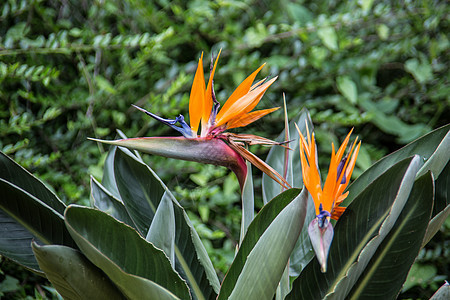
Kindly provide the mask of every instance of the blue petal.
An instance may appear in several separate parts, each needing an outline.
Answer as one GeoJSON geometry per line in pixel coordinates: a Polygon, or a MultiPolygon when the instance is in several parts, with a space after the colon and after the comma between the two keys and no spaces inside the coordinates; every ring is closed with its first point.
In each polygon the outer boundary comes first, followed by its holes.
{"type": "Polygon", "coordinates": [[[145,113],[160,122],[172,128],[181,133],[184,137],[189,138],[195,138],[195,137],[189,125],[185,122],[184,118],[181,114],[173,120],[171,119],[166,119],[158,116],[148,111],[133,104],[132,105],[132,106],[145,113]],[[182,126],[180,127],[175,125],[178,123],[182,126]]]}

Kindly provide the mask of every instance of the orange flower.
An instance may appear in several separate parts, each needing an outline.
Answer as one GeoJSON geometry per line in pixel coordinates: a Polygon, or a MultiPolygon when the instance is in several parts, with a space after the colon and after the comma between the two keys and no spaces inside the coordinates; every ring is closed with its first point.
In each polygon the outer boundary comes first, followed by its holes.
{"type": "Polygon", "coordinates": [[[327,178],[322,189],[322,186],[316,160],[317,156],[316,151],[316,146],[314,134],[310,135],[308,130],[307,141],[300,132],[300,152],[302,169],[302,173],[304,185],[311,195],[314,201],[316,212],[318,218],[330,217],[336,220],[340,217],[346,208],[339,206],[349,193],[344,191],[348,184],[355,165],[356,159],[360,148],[361,142],[356,145],[358,138],[353,143],[349,152],[345,157],[344,154],[349,141],[353,128],[349,133],[336,154],[334,144],[332,144],[332,154],[327,178]]]}
{"type": "Polygon", "coordinates": [[[264,65],[261,66],[243,81],[229,97],[220,111],[218,111],[220,104],[215,98],[213,86],[213,78],[220,54],[220,51],[211,72],[207,87],[205,84],[203,69],[203,53],[199,61],[191,90],[189,106],[190,123],[192,132],[192,136],[196,137],[200,122],[201,122],[201,132],[200,137],[215,136],[227,129],[245,126],[278,109],[274,108],[251,112],[259,102],[267,89],[276,79],[276,77],[264,83],[252,84],[255,78],[264,65]]]}
{"type": "MultiPolygon", "coordinates": [[[[189,106],[190,126],[181,114],[174,119],[165,119],[134,105],[135,107],[161,122],[180,132],[185,138],[203,143],[205,146],[213,143],[210,139],[218,139],[223,141],[243,158],[250,162],[276,181],[285,187],[290,186],[281,175],[260,159],[245,148],[245,144],[249,145],[256,144],[277,145],[281,144],[271,140],[249,134],[242,134],[224,133],[228,129],[245,126],[278,109],[278,107],[256,111],[252,111],[257,105],[268,88],[278,77],[273,78],[267,81],[262,80],[253,85],[255,78],[264,65],[261,66],[243,81],[231,95],[219,111],[220,104],[216,98],[213,86],[213,80],[220,52],[213,65],[211,60],[211,72],[207,85],[204,80],[203,63],[203,53],[199,60],[190,94],[189,106]],[[197,135],[200,127],[200,135],[197,135]]],[[[239,176],[241,184],[245,177],[246,169],[239,176]]],[[[188,157],[189,160],[202,161],[197,157],[188,157]]],[[[224,156],[224,162],[217,164],[229,165],[224,156]]],[[[165,151],[159,151],[160,156],[165,151]]]]}
{"type": "Polygon", "coordinates": [[[305,139],[298,128],[300,139],[300,154],[304,187],[308,190],[314,201],[316,216],[311,222],[308,227],[308,233],[322,272],[326,272],[327,266],[327,259],[331,243],[334,235],[334,231],[332,226],[329,222],[330,218],[337,220],[346,209],[339,206],[348,195],[348,191],[343,193],[348,184],[355,165],[356,159],[360,148],[361,142],[357,144],[358,138],[353,142],[348,153],[344,156],[345,151],[347,147],[353,128],[349,133],[336,153],[334,145],[332,143],[332,154],[328,174],[325,183],[322,188],[321,181],[317,165],[317,150],[314,133],[310,134],[307,125],[307,139],[305,139]]]}

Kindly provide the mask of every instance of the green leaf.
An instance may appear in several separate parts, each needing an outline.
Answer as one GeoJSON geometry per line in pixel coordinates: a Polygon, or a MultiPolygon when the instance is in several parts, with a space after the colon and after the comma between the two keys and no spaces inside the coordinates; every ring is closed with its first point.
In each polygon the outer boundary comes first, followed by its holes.
{"type": "MultiPolygon", "coordinates": [[[[314,127],[307,109],[302,109],[300,113],[289,124],[290,141],[289,146],[292,151],[289,150],[287,180],[293,187],[302,188],[302,174],[300,158],[299,142],[300,138],[296,129],[295,123],[306,137],[306,123],[311,133],[314,127]]],[[[299,238],[290,258],[290,276],[297,276],[300,272],[309,262],[314,256],[314,252],[306,229],[300,233],[299,238]]],[[[266,162],[275,169],[278,173],[283,174],[285,161],[284,162],[285,152],[283,147],[274,146],[270,150],[266,162]]],[[[281,192],[279,184],[270,179],[267,175],[263,174],[263,197],[264,203],[275,197],[281,192]]],[[[315,216],[315,210],[313,201],[310,195],[308,197],[308,206],[307,213],[304,225],[305,229],[315,216]]],[[[285,130],[283,130],[277,138],[276,141],[280,142],[285,141],[285,130]]]]}
{"type": "Polygon", "coordinates": [[[334,238],[329,252],[327,273],[322,273],[316,259],[312,260],[293,283],[292,291],[286,299],[344,299],[366,267],[378,247],[394,225],[403,208],[412,188],[416,174],[420,166],[420,158],[416,156],[400,162],[393,166],[373,182],[362,192],[356,198],[346,210],[337,223],[334,230],[334,238]]]}
{"type": "Polygon", "coordinates": [[[113,95],[117,93],[113,86],[108,80],[103,77],[99,75],[98,75],[96,76],[95,77],[95,81],[100,90],[101,90],[113,95]]]}
{"type": "Polygon", "coordinates": [[[431,300],[445,300],[450,298],[450,286],[448,282],[446,282],[439,289],[430,299],[431,300]]]}
{"type": "Polygon", "coordinates": [[[154,215],[164,193],[160,180],[148,166],[140,162],[133,156],[128,155],[120,149],[117,148],[114,161],[114,175],[121,198],[129,214],[136,225],[136,227],[141,236],[146,236],[153,219],[154,215]]]}
{"type": "Polygon", "coordinates": [[[93,204],[93,206],[107,213],[112,216],[118,220],[123,222],[133,227],[136,227],[128,213],[122,201],[116,198],[104,187],[93,177],[91,175],[91,197],[93,204]]]}
{"type": "Polygon", "coordinates": [[[254,198],[253,183],[253,179],[251,165],[248,161],[247,164],[247,174],[242,191],[241,195],[242,203],[242,219],[241,223],[240,242],[241,243],[247,231],[248,227],[252,221],[254,217],[254,198]]]}
{"type": "Polygon", "coordinates": [[[251,291],[258,293],[263,293],[265,298],[272,298],[281,275],[286,266],[287,260],[293,248],[301,229],[306,214],[307,194],[306,190],[299,195],[300,189],[291,189],[284,192],[267,203],[256,216],[250,225],[237,254],[223,282],[218,299],[228,299],[233,293],[233,297],[242,297],[239,299],[247,299],[244,294],[251,291]],[[293,223],[285,224],[288,220],[293,223]],[[256,292],[253,287],[260,291],[256,292]],[[244,280],[248,280],[246,284],[244,280]]]}
{"type": "Polygon", "coordinates": [[[64,225],[64,217],[51,207],[19,187],[0,178],[0,189],[1,193],[0,202],[0,228],[2,228],[2,233],[0,236],[0,252],[1,254],[34,271],[41,273],[37,262],[31,248],[31,241],[35,240],[45,244],[58,244],[76,248],[77,247],[64,225]]]}
{"type": "Polygon", "coordinates": [[[62,215],[66,207],[64,203],[50,190],[46,187],[44,183],[30,173],[7,156],[2,152],[0,152],[0,178],[11,183],[27,192],[40,200],[55,210],[62,215]]]}
{"type": "Polygon", "coordinates": [[[338,43],[337,36],[336,32],[334,28],[330,26],[326,27],[323,27],[318,30],[317,33],[323,44],[329,49],[334,51],[338,50],[338,43]]]}
{"type": "Polygon", "coordinates": [[[105,160],[104,167],[103,171],[102,184],[115,198],[120,199],[120,194],[117,187],[116,182],[114,175],[114,159],[117,147],[113,145],[110,149],[105,160]]]}
{"type": "Polygon", "coordinates": [[[377,33],[380,38],[380,39],[384,41],[388,39],[389,35],[389,31],[390,31],[388,26],[384,24],[381,24],[376,27],[377,33]]]}
{"type": "Polygon", "coordinates": [[[173,204],[170,198],[166,192],[162,198],[155,213],[154,218],[149,229],[146,239],[148,241],[164,251],[168,257],[173,267],[175,264],[175,248],[174,244],[175,240],[175,220],[173,204]]]}
{"type": "Polygon", "coordinates": [[[402,291],[406,291],[413,287],[417,285],[422,286],[422,287],[428,283],[426,282],[431,282],[433,278],[437,275],[437,270],[436,266],[427,264],[421,265],[423,264],[415,263],[411,268],[406,281],[403,287],[402,291]]]}
{"type": "Polygon", "coordinates": [[[13,292],[18,290],[22,287],[18,279],[8,275],[7,274],[1,283],[0,281],[0,296],[1,296],[5,295],[3,293],[13,292]]]}
{"type": "Polygon", "coordinates": [[[406,61],[405,66],[406,71],[407,71],[413,75],[415,79],[418,83],[422,84],[426,83],[432,79],[433,79],[433,71],[431,66],[426,59],[422,58],[420,62],[417,58],[413,58],[406,61]]]}
{"type": "Polygon", "coordinates": [[[146,233],[151,223],[162,196],[166,192],[170,197],[173,203],[176,230],[175,231],[175,268],[188,283],[191,289],[192,296],[196,299],[214,299],[219,289],[220,284],[213,266],[199,237],[183,208],[179,204],[161,180],[151,168],[138,160],[133,156],[128,155],[119,148],[116,152],[114,165],[115,169],[115,176],[120,193],[128,212],[141,231],[146,233]]]}
{"type": "Polygon", "coordinates": [[[423,237],[430,217],[433,204],[434,188],[434,181],[430,172],[416,180],[413,189],[405,206],[391,231],[378,248],[375,254],[351,291],[347,299],[393,299],[398,295],[412,265],[421,247],[423,237]],[[389,280],[385,277],[389,273],[389,280]]]}
{"type": "Polygon", "coordinates": [[[358,97],[357,89],[356,85],[350,77],[346,76],[339,76],[336,81],[338,90],[340,91],[343,96],[353,104],[356,104],[358,97]]]}
{"type": "Polygon", "coordinates": [[[126,297],[137,299],[149,298],[154,299],[190,299],[190,294],[186,284],[172,268],[169,261],[164,253],[145,240],[132,228],[118,221],[112,217],[98,210],[72,205],[66,209],[65,220],[67,228],[85,256],[95,265],[108,275],[108,276],[119,288],[126,297]]]}
{"type": "Polygon", "coordinates": [[[448,187],[450,186],[450,162],[447,162],[446,166],[441,173],[438,178],[435,182],[435,197],[432,216],[423,240],[422,247],[426,245],[431,239],[440,229],[450,214],[450,192],[448,187]]]}
{"type": "MultiPolygon", "coordinates": [[[[377,178],[392,166],[402,160],[415,154],[419,155],[427,160],[430,159],[434,159],[433,154],[441,146],[444,139],[450,139],[450,124],[433,131],[426,135],[414,141],[402,148],[381,159],[373,165],[354,181],[350,185],[348,189],[350,194],[344,202],[343,206],[346,206],[354,200],[363,190],[377,178]]],[[[438,178],[440,171],[445,165],[445,164],[436,169],[431,169],[434,177],[438,178]]],[[[420,172],[422,174],[427,171],[423,166],[420,172]]],[[[424,166],[425,166],[427,161],[426,160],[424,166]]]]}
{"type": "Polygon", "coordinates": [[[78,251],[68,247],[55,245],[41,246],[34,242],[32,244],[33,251],[40,266],[49,280],[59,293],[65,299],[123,299],[124,297],[117,288],[103,272],[94,265],[83,255],[78,251]]]}

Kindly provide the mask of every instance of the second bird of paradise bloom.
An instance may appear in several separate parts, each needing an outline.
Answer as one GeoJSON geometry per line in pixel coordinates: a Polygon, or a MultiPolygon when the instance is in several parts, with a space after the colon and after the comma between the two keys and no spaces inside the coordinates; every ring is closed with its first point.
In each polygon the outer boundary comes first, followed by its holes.
{"type": "Polygon", "coordinates": [[[268,88],[277,78],[273,78],[269,80],[262,80],[254,84],[253,83],[257,75],[264,65],[261,66],[243,81],[231,95],[219,111],[220,104],[215,95],[213,79],[220,54],[220,52],[215,61],[211,60],[210,76],[207,85],[205,81],[203,67],[203,53],[199,59],[190,94],[189,107],[190,126],[181,114],[174,119],[168,119],[162,118],[146,110],[134,105],[138,109],[181,133],[184,137],[156,137],[134,138],[111,141],[95,140],[101,142],[138,150],[148,153],[167,157],[225,166],[231,169],[237,176],[242,188],[245,181],[247,170],[245,159],[250,162],[283,186],[288,187],[289,185],[280,174],[245,148],[245,145],[259,144],[278,145],[278,143],[265,138],[249,134],[235,134],[225,131],[232,128],[243,127],[278,109],[274,108],[252,111],[259,102],[268,88]]]}
{"type": "Polygon", "coordinates": [[[348,153],[344,156],[353,129],[350,131],[336,153],[333,143],[330,163],[327,177],[325,183],[322,185],[317,162],[317,148],[314,133],[310,134],[307,127],[307,136],[306,140],[299,130],[300,142],[300,154],[302,170],[302,174],[304,186],[312,196],[314,203],[316,216],[308,227],[308,232],[317,258],[320,264],[322,272],[326,272],[327,260],[329,250],[332,240],[334,234],[330,219],[338,220],[345,210],[345,207],[339,206],[348,195],[349,192],[344,192],[350,180],[360,148],[361,142],[358,142],[358,138],[353,142],[348,153]]]}

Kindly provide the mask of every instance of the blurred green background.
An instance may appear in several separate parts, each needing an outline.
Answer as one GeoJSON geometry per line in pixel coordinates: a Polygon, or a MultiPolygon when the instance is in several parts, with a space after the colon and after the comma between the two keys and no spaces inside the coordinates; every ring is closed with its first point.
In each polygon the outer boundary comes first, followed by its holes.
{"type": "MultiPolygon", "coordinates": [[[[450,121],[449,48],[449,9],[447,1],[378,1],[370,0],[348,1],[220,1],[68,0],[54,1],[32,0],[3,0],[0,5],[0,149],[49,185],[64,202],[89,205],[89,174],[101,180],[102,168],[108,149],[86,139],[90,137],[113,139],[120,128],[128,137],[174,135],[178,134],[131,107],[133,103],[169,119],[183,113],[187,117],[189,93],[197,61],[203,50],[206,60],[223,48],[215,78],[216,96],[223,103],[241,81],[263,63],[267,63],[259,77],[279,76],[257,108],[282,107],[282,94],[285,92],[290,119],[304,107],[308,108],[315,123],[322,171],[326,169],[332,142],[339,143],[352,126],[363,141],[354,175],[358,175],[380,158],[422,135],[450,121]]],[[[223,168],[178,161],[145,155],[145,159],[171,188],[187,211],[206,246],[221,279],[231,262],[239,235],[240,212],[239,186],[233,174],[223,168]]],[[[399,299],[428,299],[449,275],[450,223],[448,219],[443,228],[421,253],[399,299]]],[[[0,256],[0,295],[14,299],[56,297],[49,283],[0,256]]],[[[274,139],[283,128],[283,114],[280,110],[245,128],[246,132],[274,139]]],[[[260,172],[255,171],[256,206],[262,207],[260,172]]],[[[252,151],[264,159],[269,149],[262,147],[251,147],[252,151]]]]}

